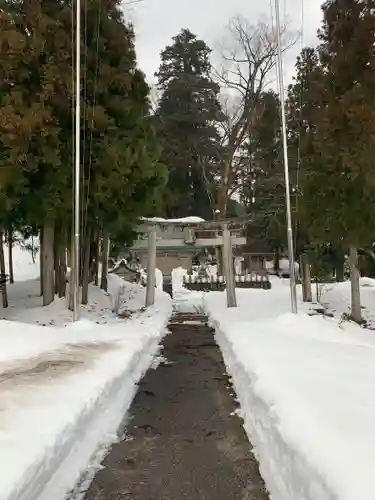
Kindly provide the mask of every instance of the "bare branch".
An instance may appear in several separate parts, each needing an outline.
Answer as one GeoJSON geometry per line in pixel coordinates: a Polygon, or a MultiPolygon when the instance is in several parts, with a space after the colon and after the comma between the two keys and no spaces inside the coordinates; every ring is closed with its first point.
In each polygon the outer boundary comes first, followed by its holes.
{"type": "Polygon", "coordinates": [[[158,107],[159,100],[161,95],[161,93],[157,86],[157,85],[154,84],[150,86],[150,90],[149,97],[151,106],[151,110],[155,113],[158,107]]]}
{"type": "MultiPolygon", "coordinates": [[[[226,119],[223,124],[223,143],[226,147],[221,170],[221,185],[219,191],[219,208],[223,216],[225,215],[229,196],[232,191],[231,183],[235,183],[242,164],[238,160],[240,149],[244,147],[253,127],[262,116],[263,112],[261,101],[262,94],[271,81],[271,75],[275,65],[275,58],[277,50],[277,43],[273,26],[269,23],[262,19],[255,25],[250,24],[245,18],[238,16],[230,20],[227,29],[227,37],[220,44],[221,63],[215,71],[215,76],[222,89],[222,93],[226,96],[224,110],[226,119]]],[[[288,50],[298,39],[288,31],[284,26],[281,31],[282,51],[288,50]]]]}

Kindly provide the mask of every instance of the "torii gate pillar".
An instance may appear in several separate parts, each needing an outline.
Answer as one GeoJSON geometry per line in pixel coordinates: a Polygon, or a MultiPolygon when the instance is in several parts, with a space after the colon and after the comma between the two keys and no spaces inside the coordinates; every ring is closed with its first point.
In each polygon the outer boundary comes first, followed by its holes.
{"type": "Polygon", "coordinates": [[[233,252],[232,247],[231,234],[227,224],[223,224],[223,230],[222,234],[223,240],[223,263],[225,280],[226,284],[227,304],[227,308],[233,307],[237,307],[235,288],[235,279],[233,269],[233,252]]]}
{"type": "Polygon", "coordinates": [[[147,272],[146,299],[146,307],[154,305],[155,301],[155,288],[156,284],[155,282],[156,278],[155,274],[156,268],[156,227],[149,228],[148,237],[148,249],[147,272]]]}

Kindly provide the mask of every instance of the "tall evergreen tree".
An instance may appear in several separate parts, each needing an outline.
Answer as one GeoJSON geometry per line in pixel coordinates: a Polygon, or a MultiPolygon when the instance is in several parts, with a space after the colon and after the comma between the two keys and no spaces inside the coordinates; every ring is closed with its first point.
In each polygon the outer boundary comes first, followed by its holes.
{"type": "Polygon", "coordinates": [[[296,60],[294,81],[288,88],[288,94],[286,103],[289,156],[289,163],[294,191],[292,198],[292,203],[294,219],[294,227],[296,239],[296,251],[298,255],[305,250],[309,241],[308,228],[311,223],[308,216],[304,216],[304,205],[303,201],[307,199],[302,197],[304,189],[305,180],[309,179],[309,163],[315,154],[313,140],[316,129],[314,115],[320,104],[322,95],[321,89],[322,79],[322,70],[317,51],[313,48],[306,46],[296,60]]]}
{"type": "Polygon", "coordinates": [[[324,21],[319,35],[321,42],[318,50],[320,69],[319,85],[315,84],[315,93],[318,89],[309,137],[311,147],[305,166],[302,205],[311,238],[317,242],[328,242],[351,248],[352,278],[352,315],[358,321],[361,316],[359,296],[358,274],[356,268],[356,247],[368,245],[371,241],[371,232],[374,228],[373,206],[374,192],[374,144],[375,75],[374,70],[375,2],[359,0],[329,0],[323,5],[324,21]]]}
{"type": "Polygon", "coordinates": [[[283,246],[285,237],[279,226],[285,227],[282,221],[285,207],[284,173],[282,160],[281,137],[280,102],[276,93],[272,91],[265,91],[258,98],[260,112],[244,145],[244,156],[242,160],[243,166],[239,169],[241,178],[240,183],[240,190],[241,198],[246,207],[248,213],[254,213],[255,220],[249,227],[249,244],[256,235],[256,240],[262,240],[264,245],[275,250],[283,246]]]}
{"type": "Polygon", "coordinates": [[[188,30],[184,29],[173,40],[173,45],[167,46],[161,55],[162,63],[156,74],[161,95],[156,117],[164,148],[163,159],[169,170],[169,179],[166,198],[166,212],[168,216],[180,216],[190,214],[210,216],[214,208],[209,198],[209,185],[213,182],[220,157],[220,140],[216,124],[221,118],[221,109],[218,99],[219,87],[211,78],[210,50],[204,41],[200,40],[188,30]]]}
{"type": "Polygon", "coordinates": [[[321,73],[319,96],[313,116],[314,121],[312,151],[304,190],[312,232],[318,237],[328,240],[343,240],[348,244],[364,245],[369,236],[368,231],[372,226],[373,173],[375,164],[372,166],[374,146],[372,131],[374,127],[373,114],[375,101],[374,76],[375,2],[355,0],[331,0],[323,5],[324,20],[320,36],[321,43],[319,50],[321,73]]]}
{"type": "MultiPolygon", "coordinates": [[[[0,180],[1,188],[0,207],[2,219],[42,229],[42,251],[47,268],[42,276],[64,276],[55,269],[65,252],[59,250],[70,246],[68,235],[71,229],[73,134],[72,123],[72,111],[74,107],[74,89],[72,83],[72,71],[74,67],[72,37],[73,32],[71,2],[48,0],[3,0],[0,5],[0,50],[0,180]]],[[[159,164],[160,148],[149,118],[149,90],[143,74],[137,67],[135,53],[133,28],[124,21],[119,0],[88,0],[82,8],[83,31],[81,51],[82,92],[80,96],[82,113],[81,128],[81,163],[83,167],[82,240],[84,270],[83,283],[87,285],[88,269],[86,256],[90,258],[91,239],[104,232],[114,238],[130,234],[137,217],[151,212],[165,182],[165,169],[159,164]]],[[[43,291],[47,302],[53,299],[53,284],[50,279],[43,291]]]]}

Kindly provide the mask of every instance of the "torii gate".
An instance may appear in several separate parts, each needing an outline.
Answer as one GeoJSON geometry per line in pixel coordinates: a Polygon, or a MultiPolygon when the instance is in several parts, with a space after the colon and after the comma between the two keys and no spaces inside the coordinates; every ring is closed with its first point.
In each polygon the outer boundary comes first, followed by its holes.
{"type": "MultiPolygon", "coordinates": [[[[231,229],[242,227],[253,218],[248,216],[247,217],[213,221],[182,221],[158,219],[142,219],[142,226],[145,228],[143,232],[148,234],[147,284],[146,293],[146,307],[153,305],[155,301],[155,284],[156,256],[157,244],[156,231],[157,227],[162,228],[171,227],[177,227],[190,230],[193,235],[193,231],[210,229],[220,231],[223,233],[211,239],[196,239],[192,238],[192,246],[206,246],[223,247],[223,268],[226,286],[227,303],[227,307],[237,307],[235,288],[235,278],[233,270],[233,242],[237,245],[244,245],[246,242],[246,237],[231,236],[231,229]]],[[[186,242],[186,239],[181,241],[186,242]]]]}

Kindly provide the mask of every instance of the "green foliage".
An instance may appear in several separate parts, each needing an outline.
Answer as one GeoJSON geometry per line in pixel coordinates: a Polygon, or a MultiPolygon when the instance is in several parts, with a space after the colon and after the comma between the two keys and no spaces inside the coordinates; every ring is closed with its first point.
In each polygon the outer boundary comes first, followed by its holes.
{"type": "Polygon", "coordinates": [[[329,242],[339,247],[368,245],[370,241],[375,222],[373,212],[375,158],[373,153],[374,145],[375,74],[374,69],[373,44],[375,32],[375,2],[355,0],[329,0],[323,6],[324,21],[319,35],[321,43],[317,51],[306,49],[297,62],[297,79],[290,93],[290,135],[297,138],[297,130],[301,130],[301,185],[302,195],[299,208],[302,224],[312,242],[329,242]],[[298,106],[300,91],[303,97],[298,106]]]}
{"type": "MultiPolygon", "coordinates": [[[[58,225],[70,226],[72,198],[73,128],[74,89],[72,85],[72,73],[75,62],[72,52],[72,19],[71,2],[48,0],[23,1],[19,0],[2,0],[0,7],[0,45],[1,49],[0,80],[0,211],[2,219],[14,227],[25,225],[40,227],[47,216],[55,220],[58,225]]],[[[82,86],[81,107],[83,117],[81,121],[82,206],[82,225],[108,229],[112,237],[129,233],[140,215],[150,215],[156,208],[166,181],[166,169],[159,163],[161,149],[149,116],[149,90],[142,72],[137,69],[133,29],[123,18],[119,0],[88,0],[82,8],[83,21],[81,55],[82,86]]]]}
{"type": "Polygon", "coordinates": [[[330,255],[329,246],[325,244],[317,244],[315,245],[308,245],[305,250],[308,257],[308,261],[311,266],[311,275],[313,279],[321,283],[326,283],[332,281],[332,264],[330,255]]]}
{"type": "Polygon", "coordinates": [[[173,40],[173,44],[165,48],[161,55],[161,65],[157,74],[159,89],[162,93],[158,106],[155,121],[163,141],[163,162],[168,166],[169,176],[165,204],[165,211],[168,216],[199,215],[204,217],[212,215],[213,206],[208,194],[208,186],[213,183],[220,155],[220,139],[217,129],[217,124],[221,119],[221,109],[218,101],[219,87],[211,78],[210,50],[204,41],[198,39],[188,30],[182,30],[173,40]]]}
{"type": "Polygon", "coordinates": [[[267,243],[270,249],[281,248],[286,245],[285,214],[285,193],[284,170],[282,151],[280,105],[278,95],[272,91],[262,92],[259,98],[259,107],[260,111],[256,121],[252,125],[251,132],[243,148],[243,154],[241,160],[241,179],[239,193],[248,213],[254,213],[256,220],[249,228],[249,238],[255,237],[267,243]]]}

